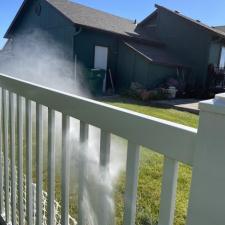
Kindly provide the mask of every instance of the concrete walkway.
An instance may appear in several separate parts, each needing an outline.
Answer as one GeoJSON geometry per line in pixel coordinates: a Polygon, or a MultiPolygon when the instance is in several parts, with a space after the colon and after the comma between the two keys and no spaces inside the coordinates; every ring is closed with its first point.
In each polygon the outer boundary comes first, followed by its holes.
{"type": "Polygon", "coordinates": [[[153,101],[152,103],[156,105],[165,106],[171,107],[176,109],[179,110],[185,111],[197,114],[199,114],[199,100],[193,99],[174,99],[170,100],[163,100],[153,101]]]}

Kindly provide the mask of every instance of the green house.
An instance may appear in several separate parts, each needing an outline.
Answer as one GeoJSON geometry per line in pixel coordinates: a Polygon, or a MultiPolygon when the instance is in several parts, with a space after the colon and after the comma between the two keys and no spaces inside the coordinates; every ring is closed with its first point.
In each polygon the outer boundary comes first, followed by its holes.
{"type": "MultiPolygon", "coordinates": [[[[132,82],[137,82],[149,89],[157,87],[170,78],[183,79],[188,90],[194,89],[203,90],[207,88],[207,80],[209,63],[215,66],[224,66],[225,56],[225,32],[223,32],[224,27],[210,27],[200,22],[184,16],[177,11],[173,11],[155,4],[156,10],[146,18],[139,23],[75,3],[65,0],[25,0],[4,37],[10,40],[12,53],[21,43],[21,37],[28,36],[35,30],[41,30],[48,34],[55,43],[59,43],[62,47],[63,57],[73,65],[68,73],[75,79],[79,79],[83,81],[85,86],[86,74],[90,73],[95,74],[95,69],[101,69],[105,71],[103,88],[107,89],[113,86],[117,90],[129,88],[132,82]],[[78,65],[83,67],[78,69],[78,65]]],[[[27,41],[24,45],[28,45],[27,41]]]]}

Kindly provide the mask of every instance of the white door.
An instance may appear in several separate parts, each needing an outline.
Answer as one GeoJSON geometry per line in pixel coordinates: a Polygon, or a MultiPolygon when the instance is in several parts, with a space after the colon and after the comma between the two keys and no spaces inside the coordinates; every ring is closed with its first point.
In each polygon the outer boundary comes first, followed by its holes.
{"type": "MultiPolygon", "coordinates": [[[[95,46],[95,50],[94,67],[97,69],[102,69],[107,70],[108,56],[108,48],[106,47],[99,46],[95,46]]],[[[106,90],[106,73],[105,76],[103,83],[103,92],[107,91],[106,90]]]]}
{"type": "Polygon", "coordinates": [[[107,70],[108,53],[108,48],[106,47],[99,46],[95,46],[95,54],[94,67],[99,69],[103,69],[107,70]]]}

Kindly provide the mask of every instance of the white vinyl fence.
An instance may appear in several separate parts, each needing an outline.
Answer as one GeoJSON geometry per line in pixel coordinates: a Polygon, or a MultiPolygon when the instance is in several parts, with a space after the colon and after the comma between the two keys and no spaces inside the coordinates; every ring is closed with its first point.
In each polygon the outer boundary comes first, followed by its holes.
{"type": "MultiPolygon", "coordinates": [[[[4,159],[0,169],[0,212],[4,217],[6,223],[17,224],[16,220],[18,216],[19,224],[23,225],[26,217],[26,223],[30,225],[34,223],[32,181],[32,137],[31,101],[36,103],[36,134],[37,158],[36,181],[36,209],[35,220],[37,225],[43,225],[43,106],[48,107],[48,182],[47,205],[47,225],[55,224],[55,169],[55,111],[62,112],[62,167],[61,208],[61,225],[69,224],[69,165],[70,157],[68,148],[69,138],[70,117],[80,120],[80,151],[85,151],[89,125],[92,125],[101,129],[100,162],[99,166],[103,167],[107,165],[109,161],[110,134],[115,134],[128,140],[127,159],[124,221],[124,225],[135,225],[136,203],[140,146],[146,147],[164,155],[164,169],[159,219],[159,225],[172,225],[174,218],[178,165],[178,161],[189,165],[193,168],[192,175],[192,180],[187,220],[187,225],[225,225],[225,110],[225,94],[217,95],[215,99],[200,103],[200,121],[198,130],[163,120],[143,115],[111,106],[88,99],[60,92],[10,77],[2,74],[0,78],[1,96],[1,141],[0,162],[4,159]],[[23,169],[23,139],[26,143],[26,169],[23,169]],[[24,204],[23,197],[24,193],[23,180],[24,174],[26,179],[26,211],[24,211],[24,204]],[[22,109],[22,102],[25,98],[26,105],[25,120],[23,122],[22,109]],[[25,133],[22,131],[25,123],[25,133]],[[16,172],[19,176],[16,180],[16,172]],[[14,105],[16,100],[16,110],[14,105]],[[16,184],[18,179],[18,186],[16,184]]],[[[85,225],[85,216],[82,209],[85,162],[80,164],[79,170],[78,213],[78,225],[85,225]]],[[[99,205],[104,216],[104,193],[99,205]]],[[[103,216],[102,225],[108,225],[103,216]]]]}

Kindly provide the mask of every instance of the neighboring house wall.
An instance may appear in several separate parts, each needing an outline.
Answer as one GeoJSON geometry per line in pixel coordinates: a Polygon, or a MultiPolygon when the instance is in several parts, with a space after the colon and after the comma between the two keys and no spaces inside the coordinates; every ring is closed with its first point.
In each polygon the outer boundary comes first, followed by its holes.
{"type": "Polygon", "coordinates": [[[137,82],[147,87],[148,88],[154,88],[158,86],[164,82],[169,78],[172,77],[176,77],[177,71],[176,72],[176,67],[171,67],[159,65],[151,63],[145,58],[139,54],[135,52],[128,47],[126,46],[122,43],[120,43],[118,63],[118,68],[120,80],[120,87],[124,87],[129,88],[132,81],[133,82],[137,82]]]}
{"type": "Polygon", "coordinates": [[[197,88],[201,88],[205,86],[206,79],[207,75],[207,69],[208,65],[209,51],[210,43],[212,38],[209,32],[176,15],[167,11],[163,9],[158,9],[159,16],[158,21],[157,32],[160,37],[167,45],[169,49],[181,59],[182,59],[184,64],[191,65],[192,69],[192,77],[189,82],[197,88]]]}
{"type": "Polygon", "coordinates": [[[144,30],[147,35],[151,38],[153,38],[157,40],[159,39],[159,38],[156,31],[157,29],[158,19],[158,15],[156,12],[155,14],[152,18],[148,19],[147,20],[146,22],[140,25],[139,24],[140,29],[144,30]]]}

